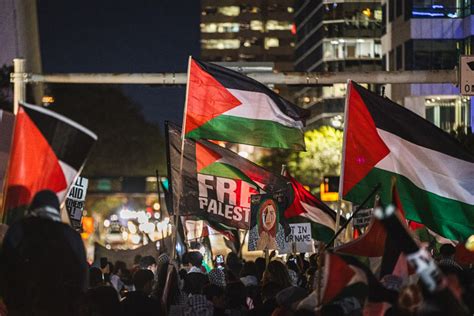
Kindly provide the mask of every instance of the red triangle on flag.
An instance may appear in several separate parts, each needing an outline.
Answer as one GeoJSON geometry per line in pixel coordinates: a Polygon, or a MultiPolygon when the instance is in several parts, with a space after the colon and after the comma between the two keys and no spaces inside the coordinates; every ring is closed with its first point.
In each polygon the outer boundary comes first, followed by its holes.
{"type": "Polygon", "coordinates": [[[388,155],[390,151],[377,132],[376,126],[363,100],[357,91],[352,86],[350,82],[348,91],[347,110],[346,116],[348,117],[346,124],[345,146],[343,188],[342,196],[344,197],[351,189],[369,173],[378,162],[388,155]]]}
{"type": "Polygon", "coordinates": [[[221,157],[219,154],[204,146],[197,142],[196,143],[196,147],[195,145],[196,151],[197,172],[199,172],[206,167],[210,165],[220,159],[221,157]]]}
{"type": "Polygon", "coordinates": [[[188,91],[186,115],[185,134],[201,126],[210,120],[241,104],[241,102],[233,95],[218,81],[212,76],[201,68],[193,59],[191,61],[188,84],[188,91]]]}
{"type": "Polygon", "coordinates": [[[67,189],[67,183],[65,175],[56,155],[51,147],[40,131],[21,106],[17,115],[11,153],[7,184],[7,193],[5,210],[9,210],[21,206],[29,204],[34,194],[41,190],[48,189],[57,193],[67,189]]]}

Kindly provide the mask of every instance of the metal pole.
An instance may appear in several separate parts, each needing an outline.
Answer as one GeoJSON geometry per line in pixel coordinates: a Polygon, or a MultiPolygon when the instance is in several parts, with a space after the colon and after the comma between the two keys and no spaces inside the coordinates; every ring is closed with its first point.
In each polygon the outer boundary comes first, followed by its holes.
{"type": "Polygon", "coordinates": [[[24,102],[26,98],[26,81],[28,75],[25,73],[25,69],[26,59],[18,58],[13,59],[14,71],[11,75],[11,81],[14,85],[13,104],[13,113],[16,115],[18,111],[19,105],[20,102],[24,102]]]}
{"type": "MultiPolygon", "coordinates": [[[[285,73],[245,73],[250,77],[264,84],[275,84],[311,86],[324,84],[347,83],[348,79],[361,83],[382,84],[445,83],[457,84],[458,80],[457,75],[455,70],[431,70],[427,71],[370,71],[348,72],[332,72],[310,73],[297,72],[285,73]]],[[[31,74],[29,81],[33,82],[56,83],[99,84],[145,84],[168,85],[185,85],[187,81],[187,73],[124,73],[120,74],[106,73],[71,73],[69,74],[31,74]]]]}

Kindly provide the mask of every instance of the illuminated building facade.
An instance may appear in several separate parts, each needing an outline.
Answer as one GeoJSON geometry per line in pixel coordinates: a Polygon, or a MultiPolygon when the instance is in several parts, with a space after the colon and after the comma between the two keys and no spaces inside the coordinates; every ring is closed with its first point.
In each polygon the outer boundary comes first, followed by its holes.
{"type": "MultiPolygon", "coordinates": [[[[383,0],[384,20],[382,43],[383,60],[386,70],[429,70],[452,69],[458,66],[459,56],[464,54],[471,55],[474,31],[473,25],[474,17],[472,13],[472,0],[407,0],[403,1],[383,0]]],[[[471,98],[459,96],[459,88],[451,84],[403,84],[401,85],[387,85],[387,96],[431,121],[443,129],[448,131],[461,126],[471,126],[473,117],[471,98]]]]}
{"type": "Polygon", "coordinates": [[[289,71],[293,69],[293,55],[296,38],[293,22],[294,0],[248,0],[244,1],[228,0],[201,0],[201,58],[206,61],[217,62],[273,62],[277,71],[289,71]]]}
{"type": "MultiPolygon", "coordinates": [[[[353,1],[299,0],[295,6],[295,20],[297,35],[294,66],[296,71],[321,72],[356,71],[367,71],[382,70],[382,50],[380,38],[382,34],[382,10],[381,1],[353,1]]],[[[297,94],[297,103],[312,110],[312,117],[308,122],[308,126],[331,125],[337,128],[342,127],[342,118],[346,88],[346,84],[335,84],[322,87],[307,87],[300,90],[297,94]]],[[[372,90],[376,90],[379,88],[373,85],[372,90]]]]}

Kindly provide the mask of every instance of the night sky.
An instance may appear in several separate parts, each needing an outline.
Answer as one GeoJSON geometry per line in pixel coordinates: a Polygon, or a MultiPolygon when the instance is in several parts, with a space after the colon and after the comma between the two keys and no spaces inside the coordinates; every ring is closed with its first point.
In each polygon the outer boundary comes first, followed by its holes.
{"type": "MultiPolygon", "coordinates": [[[[38,0],[38,12],[41,50],[44,73],[90,72],[110,72],[114,73],[127,72],[186,72],[188,55],[199,56],[199,33],[200,6],[199,1],[172,0],[136,1],[114,0],[77,0],[73,1],[55,0],[38,0]]],[[[181,121],[184,101],[185,87],[154,87],[139,85],[122,86],[126,94],[141,106],[147,119],[161,124],[164,120],[181,121]]]]}

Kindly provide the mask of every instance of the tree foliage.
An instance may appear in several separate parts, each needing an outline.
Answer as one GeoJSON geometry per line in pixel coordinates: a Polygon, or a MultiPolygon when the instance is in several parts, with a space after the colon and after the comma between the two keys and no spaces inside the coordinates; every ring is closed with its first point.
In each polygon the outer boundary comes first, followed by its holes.
{"type": "Polygon", "coordinates": [[[123,94],[122,90],[113,86],[75,85],[56,85],[51,87],[55,102],[49,107],[53,110],[60,113],[85,126],[97,134],[99,138],[91,153],[83,173],[86,176],[139,176],[154,175],[156,169],[165,175],[165,148],[164,141],[158,126],[147,121],[143,115],[139,107],[123,94]]]}
{"type": "Polygon", "coordinates": [[[294,152],[290,157],[288,163],[288,167],[291,173],[303,183],[311,186],[319,184],[323,176],[328,175],[339,175],[342,151],[342,143],[343,135],[342,131],[333,128],[328,126],[323,126],[316,130],[308,131],[305,134],[306,152],[294,152]]]}

